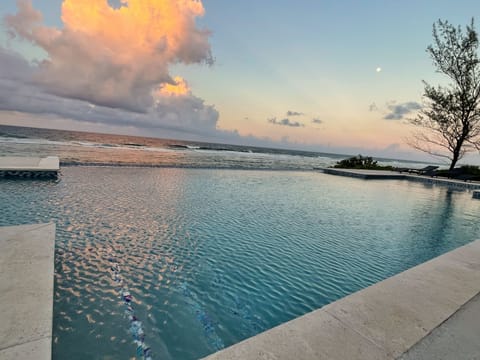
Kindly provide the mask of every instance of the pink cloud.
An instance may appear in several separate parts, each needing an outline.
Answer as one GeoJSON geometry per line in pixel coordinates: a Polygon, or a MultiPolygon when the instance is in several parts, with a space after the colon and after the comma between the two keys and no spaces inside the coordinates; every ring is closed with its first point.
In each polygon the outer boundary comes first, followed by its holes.
{"type": "Polygon", "coordinates": [[[29,0],[17,0],[18,12],[5,18],[5,22],[11,34],[31,42],[44,50],[49,55],[37,66],[33,79],[35,83],[50,93],[62,97],[83,100],[97,105],[145,113],[155,103],[152,93],[166,84],[176,84],[169,73],[169,65],[180,62],[188,64],[195,63],[211,63],[212,59],[210,46],[208,40],[209,32],[198,28],[195,23],[196,18],[205,14],[201,1],[191,0],[130,0],[118,9],[109,6],[107,0],[64,0],[62,7],[62,19],[65,26],[61,29],[43,26],[42,14],[34,8],[29,0]]]}

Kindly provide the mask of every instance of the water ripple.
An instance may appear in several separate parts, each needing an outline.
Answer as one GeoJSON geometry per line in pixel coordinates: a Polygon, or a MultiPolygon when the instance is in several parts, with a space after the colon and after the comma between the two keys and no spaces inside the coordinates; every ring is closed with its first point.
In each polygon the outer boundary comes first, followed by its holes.
{"type": "Polygon", "coordinates": [[[137,354],[124,314],[126,306],[119,297],[111,263],[105,255],[106,249],[113,254],[126,286],[135,299],[135,317],[142,320],[142,332],[156,359],[195,359],[254,335],[477,238],[480,230],[479,203],[471,200],[471,194],[399,181],[381,182],[332,177],[315,173],[173,169],[79,168],[64,168],[60,183],[1,181],[0,186],[0,225],[53,221],[58,225],[55,264],[54,359],[85,359],[134,358],[137,354]]]}

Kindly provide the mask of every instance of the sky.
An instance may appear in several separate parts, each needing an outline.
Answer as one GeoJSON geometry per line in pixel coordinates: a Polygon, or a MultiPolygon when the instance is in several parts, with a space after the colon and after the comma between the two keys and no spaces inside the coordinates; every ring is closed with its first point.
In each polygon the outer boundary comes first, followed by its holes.
{"type": "MultiPolygon", "coordinates": [[[[432,41],[432,25],[438,18],[463,26],[480,13],[479,0],[372,1],[280,0],[244,1],[198,0],[2,0],[0,34],[0,124],[80,130],[251,145],[269,146],[412,159],[431,159],[408,147],[407,140],[412,129],[407,121],[421,108],[424,79],[433,85],[445,81],[435,70],[425,49],[432,41]]],[[[476,164],[480,157],[474,155],[466,159],[476,164]]]]}

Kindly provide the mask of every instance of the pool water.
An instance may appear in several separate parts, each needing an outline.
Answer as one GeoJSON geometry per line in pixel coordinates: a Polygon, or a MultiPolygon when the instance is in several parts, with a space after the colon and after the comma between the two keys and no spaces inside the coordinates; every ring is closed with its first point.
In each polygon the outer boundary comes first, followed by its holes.
{"type": "Polygon", "coordinates": [[[0,181],[0,226],[52,221],[57,224],[55,268],[54,340],[53,355],[55,359],[120,359],[143,358],[142,349],[150,348],[153,359],[197,359],[303,314],[480,237],[480,202],[472,199],[471,193],[406,181],[370,181],[333,176],[312,172],[127,168],[117,167],[66,167],[60,181],[0,181]]]}

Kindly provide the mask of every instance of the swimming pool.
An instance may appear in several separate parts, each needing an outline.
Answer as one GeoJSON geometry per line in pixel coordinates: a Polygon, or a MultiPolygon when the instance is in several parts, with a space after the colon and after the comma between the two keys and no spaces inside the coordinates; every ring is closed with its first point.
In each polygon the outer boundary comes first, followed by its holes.
{"type": "Polygon", "coordinates": [[[0,225],[9,225],[53,221],[57,224],[53,354],[56,359],[111,359],[135,357],[139,343],[150,348],[153,359],[193,359],[201,357],[324,305],[346,295],[480,237],[479,202],[471,199],[471,193],[451,190],[444,187],[404,181],[368,181],[332,176],[311,172],[127,168],[117,167],[66,167],[59,183],[40,181],[1,181],[0,186],[0,225]]]}

